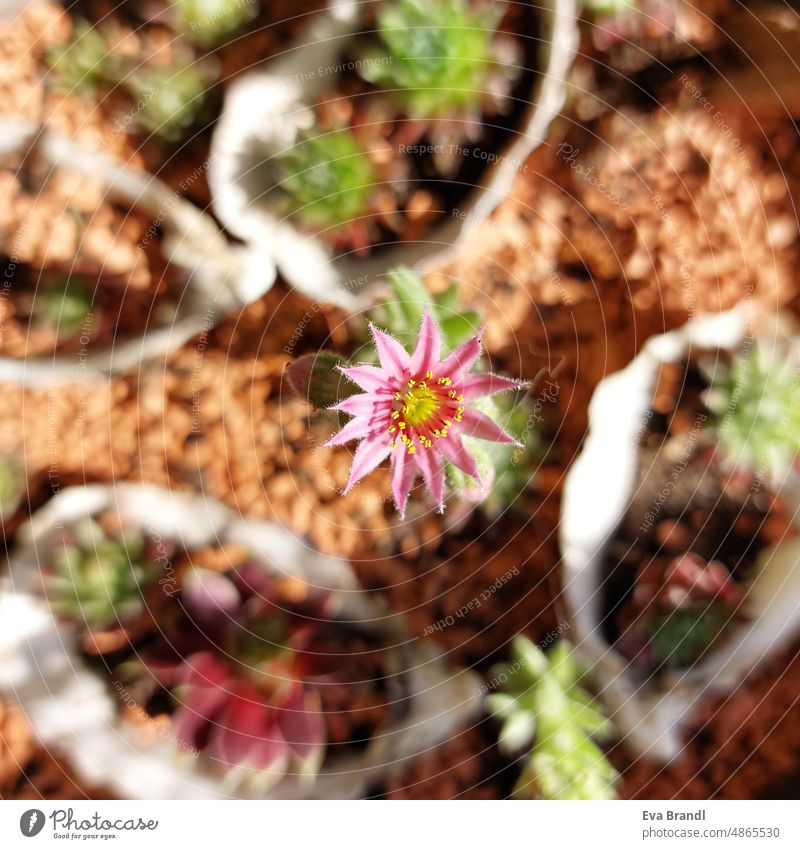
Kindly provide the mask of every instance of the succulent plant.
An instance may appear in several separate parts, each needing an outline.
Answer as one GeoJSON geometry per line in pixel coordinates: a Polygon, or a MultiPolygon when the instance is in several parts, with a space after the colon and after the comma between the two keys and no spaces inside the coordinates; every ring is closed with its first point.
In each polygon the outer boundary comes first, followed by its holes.
{"type": "Polygon", "coordinates": [[[271,578],[259,562],[248,560],[224,573],[194,566],[183,580],[181,596],[182,615],[167,626],[168,644],[144,653],[125,674],[149,673],[154,682],[169,690],[176,707],[173,718],[176,736],[184,749],[205,754],[221,764],[231,784],[245,782],[263,791],[290,772],[310,781],[316,776],[325,754],[325,725],[320,710],[319,695],[308,682],[330,672],[313,648],[321,625],[328,616],[331,596],[311,590],[301,582],[271,578]]]}
{"type": "Polygon", "coordinates": [[[523,403],[517,411],[518,396],[527,383],[491,374],[472,373],[481,353],[477,313],[459,306],[457,285],[438,295],[431,295],[417,274],[403,267],[389,274],[392,291],[372,312],[375,319],[394,333],[390,334],[370,323],[370,339],[360,357],[379,363],[354,366],[338,355],[325,351],[300,357],[287,368],[287,376],[295,391],[315,406],[328,409],[351,418],[328,443],[331,447],[360,438],[346,492],[388,456],[393,470],[392,489],[399,514],[404,515],[410,490],[420,474],[442,511],[446,485],[470,506],[488,500],[498,510],[519,494],[527,482],[528,465],[516,462],[518,451],[528,452],[535,439],[522,446],[503,426],[512,419],[521,436],[529,415],[523,403]],[[512,400],[496,402],[496,396],[511,395],[511,390],[518,390],[512,400]]]}
{"type": "Polygon", "coordinates": [[[320,230],[340,228],[369,214],[375,190],[376,171],[368,152],[349,129],[341,128],[325,133],[309,133],[298,138],[295,144],[274,157],[278,173],[278,188],[286,212],[309,226],[320,230]]]}
{"type": "MultiPolygon", "coordinates": [[[[536,434],[527,432],[532,410],[521,392],[511,392],[475,400],[475,407],[493,421],[499,423],[517,440],[524,437],[524,445],[488,441],[467,436],[463,439],[476,460],[484,482],[483,489],[468,475],[451,463],[447,464],[447,479],[449,487],[468,501],[475,501],[491,514],[501,511],[525,489],[530,477],[530,465],[538,455],[540,444],[536,434]]],[[[441,328],[444,351],[452,350],[472,336],[480,326],[480,317],[476,311],[464,308],[460,300],[460,287],[456,282],[440,293],[431,294],[418,273],[401,266],[387,276],[392,291],[373,312],[373,319],[409,350],[413,348],[425,308],[429,310],[441,328]]]]}
{"type": "Polygon", "coordinates": [[[87,324],[87,319],[93,307],[94,294],[90,285],[79,277],[68,275],[62,275],[43,283],[35,294],[32,305],[32,319],[54,329],[60,339],[68,339],[79,333],[87,324]]]}
{"type": "Polygon", "coordinates": [[[639,667],[648,672],[666,668],[685,668],[701,659],[723,636],[728,628],[742,617],[745,595],[741,586],[722,563],[715,561],[707,562],[694,552],[674,558],[657,558],[643,566],[635,578],[632,596],[617,615],[620,626],[619,649],[639,667]]]}
{"type": "Polygon", "coordinates": [[[98,90],[125,90],[134,100],[130,110],[118,126],[125,128],[130,124],[138,129],[147,131],[169,142],[179,140],[196,124],[206,103],[208,86],[211,80],[211,66],[204,62],[192,62],[190,53],[178,50],[182,58],[169,64],[158,64],[140,56],[130,57],[113,52],[108,32],[84,22],[79,22],[69,43],[51,50],[48,59],[56,85],[66,91],[88,97],[97,96],[98,90]]]}
{"type": "Polygon", "coordinates": [[[800,455],[800,359],[795,341],[779,338],[771,349],[758,340],[748,351],[734,355],[729,364],[717,359],[700,363],[711,385],[704,396],[705,403],[714,415],[715,432],[724,453],[730,462],[755,473],[765,473],[780,479],[797,462],[800,455]]]}
{"type": "Polygon", "coordinates": [[[594,741],[603,741],[611,735],[613,728],[585,687],[586,675],[566,641],[562,640],[547,654],[522,635],[513,642],[513,662],[493,670],[494,679],[501,685],[500,690],[487,695],[487,708],[503,722],[499,738],[500,749],[511,757],[529,751],[514,791],[516,798],[529,797],[552,800],[591,800],[615,798],[618,775],[594,741]]]}
{"type": "Polygon", "coordinates": [[[494,48],[495,31],[502,12],[499,4],[473,3],[468,0],[399,0],[384,6],[379,13],[377,29],[382,49],[368,54],[359,71],[367,80],[392,91],[406,112],[413,118],[442,117],[469,110],[482,102],[500,66],[494,48]]]}
{"type": "Polygon", "coordinates": [[[52,79],[57,87],[67,92],[89,96],[94,95],[98,89],[114,83],[118,73],[118,61],[111,52],[109,42],[101,30],[85,21],[81,20],[76,22],[71,40],[65,44],[55,46],[48,51],[46,60],[52,71],[52,79]]]}
{"type": "Polygon", "coordinates": [[[186,135],[198,122],[206,105],[209,79],[208,67],[199,63],[191,64],[174,63],[167,65],[146,65],[122,77],[121,83],[137,101],[135,109],[137,126],[169,142],[177,141],[186,135]]]}
{"type": "Polygon", "coordinates": [[[353,417],[326,445],[333,446],[359,439],[345,494],[384,460],[390,459],[392,491],[398,513],[404,517],[410,492],[417,477],[421,475],[440,511],[444,510],[446,464],[452,465],[473,480],[484,498],[490,484],[465,442],[465,438],[516,445],[515,439],[478,407],[482,400],[499,393],[524,388],[523,382],[488,373],[475,373],[471,371],[481,355],[481,333],[477,333],[445,355],[443,334],[429,307],[425,306],[413,351],[409,353],[395,338],[371,324],[370,330],[380,365],[362,365],[343,369],[343,374],[362,391],[335,405],[333,409],[353,417]]]}
{"type": "Polygon", "coordinates": [[[149,556],[144,535],[138,529],[122,529],[113,534],[107,533],[94,519],[86,518],[60,533],[52,542],[44,572],[44,585],[48,601],[54,612],[84,626],[89,632],[97,631],[136,616],[143,608],[143,591],[157,576],[159,567],[149,556]]]}
{"type": "Polygon", "coordinates": [[[174,0],[171,4],[177,26],[187,39],[203,47],[216,47],[241,30],[258,13],[259,3],[255,0],[174,0]]]}

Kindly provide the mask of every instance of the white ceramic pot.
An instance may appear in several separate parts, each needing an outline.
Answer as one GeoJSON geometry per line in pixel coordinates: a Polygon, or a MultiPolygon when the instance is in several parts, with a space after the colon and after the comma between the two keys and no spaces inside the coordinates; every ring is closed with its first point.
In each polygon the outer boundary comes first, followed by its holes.
{"type": "Polygon", "coordinates": [[[246,242],[267,248],[286,281],[312,298],[353,308],[355,292],[399,264],[413,266],[431,260],[442,251],[467,242],[506,195],[520,166],[545,137],[548,127],[563,105],[565,94],[565,78],[579,43],[575,0],[542,0],[531,6],[541,21],[540,70],[530,96],[530,103],[511,142],[497,153],[499,160],[485,170],[484,179],[459,206],[460,215],[441,222],[423,241],[380,249],[365,258],[334,257],[328,246],[319,239],[301,232],[271,205],[268,193],[270,180],[259,163],[292,144],[298,133],[314,124],[312,105],[334,83],[335,75],[316,73],[319,67],[335,67],[346,41],[358,30],[360,17],[357,0],[331,0],[326,11],[318,13],[302,42],[264,68],[241,76],[227,90],[223,113],[214,131],[209,177],[215,213],[228,230],[246,242]]]}
{"type": "Polygon", "coordinates": [[[389,652],[388,665],[405,696],[409,711],[359,753],[327,759],[312,789],[288,776],[270,791],[267,798],[355,798],[416,754],[446,739],[480,709],[480,681],[473,673],[448,667],[434,649],[407,638],[397,618],[359,588],[347,563],[318,554],[275,524],[247,521],[220,503],[198,495],[133,484],[66,488],[20,529],[8,576],[0,583],[0,697],[19,704],[42,742],[65,755],[83,781],[106,785],[123,798],[208,799],[248,795],[247,788],[231,788],[210,771],[204,757],[181,753],[169,734],[145,747],[121,716],[107,681],[90,671],[74,648],[76,634],[70,625],[55,621],[43,599],[37,550],[57,527],[106,510],[116,511],[128,524],[144,528],[150,536],[179,540],[186,548],[230,542],[242,543],[277,573],[299,576],[314,586],[333,593],[339,604],[338,617],[380,635],[389,652]]]}
{"type": "Polygon", "coordinates": [[[102,184],[104,198],[146,214],[162,231],[161,244],[164,258],[186,275],[187,284],[172,320],[161,326],[155,324],[139,337],[116,341],[106,346],[88,344],[85,351],[66,354],[50,354],[20,359],[0,356],[0,379],[37,384],[75,380],[78,376],[91,378],[130,371],[145,361],[165,355],[268,290],[275,278],[275,268],[268,256],[254,248],[235,248],[231,246],[211,217],[177,194],[157,178],[80,147],[73,142],[32,124],[0,117],[0,154],[23,153],[34,148],[38,163],[53,170],[64,170],[94,178],[102,184]]]}
{"type": "Polygon", "coordinates": [[[629,366],[605,379],[598,387],[589,407],[589,432],[582,453],[569,472],[565,486],[560,527],[560,542],[564,566],[565,599],[574,621],[577,647],[590,669],[620,733],[638,754],[665,762],[677,756],[683,747],[683,731],[699,704],[708,697],[735,689],[769,656],[784,650],[800,633],[800,539],[787,541],[760,553],[753,582],[748,588],[748,621],[735,627],[730,639],[686,671],[669,672],[660,684],[644,683],[621,654],[607,643],[600,626],[602,615],[602,578],[607,549],[624,516],[636,482],[639,439],[647,423],[660,364],[683,361],[692,347],[737,350],[750,335],[747,309],[742,308],[694,319],[675,331],[650,339],[629,366]]]}

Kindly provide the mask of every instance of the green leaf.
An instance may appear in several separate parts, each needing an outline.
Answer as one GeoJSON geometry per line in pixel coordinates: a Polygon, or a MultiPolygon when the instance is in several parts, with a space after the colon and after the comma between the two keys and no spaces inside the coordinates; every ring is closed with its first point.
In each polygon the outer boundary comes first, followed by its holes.
{"type": "Polygon", "coordinates": [[[214,47],[223,43],[226,39],[240,31],[258,13],[258,4],[252,0],[173,0],[172,4],[178,25],[187,39],[203,47],[214,47]]]}
{"type": "Polygon", "coordinates": [[[520,712],[513,715],[505,722],[499,735],[498,744],[502,752],[509,755],[513,755],[532,743],[536,733],[536,718],[532,713],[520,712]]]}
{"type": "Polygon", "coordinates": [[[72,40],[66,44],[54,46],[46,53],[46,60],[52,70],[52,80],[58,88],[69,93],[87,96],[94,95],[99,87],[112,84],[116,78],[117,61],[111,53],[106,39],[99,29],[80,19],[74,24],[72,40]]]}
{"type": "Polygon", "coordinates": [[[525,680],[534,684],[539,682],[549,669],[549,665],[546,654],[528,638],[523,635],[518,635],[513,639],[512,648],[514,656],[519,659],[525,680]]]}
{"type": "Polygon", "coordinates": [[[546,654],[523,635],[516,637],[512,647],[515,660],[497,679],[503,683],[503,691],[487,698],[487,708],[505,720],[497,743],[504,753],[512,755],[525,746],[533,746],[514,790],[516,798],[571,799],[598,799],[615,798],[618,775],[594,741],[609,734],[609,724],[596,702],[577,683],[584,673],[565,640],[546,654]]]}
{"type": "Polygon", "coordinates": [[[450,315],[440,320],[440,326],[442,330],[446,349],[451,350],[477,333],[480,327],[480,318],[476,311],[468,311],[463,313],[450,315]]]}
{"type": "Polygon", "coordinates": [[[515,697],[502,693],[496,692],[487,695],[486,700],[487,707],[490,713],[504,719],[510,718],[516,708],[517,703],[515,697]]]}

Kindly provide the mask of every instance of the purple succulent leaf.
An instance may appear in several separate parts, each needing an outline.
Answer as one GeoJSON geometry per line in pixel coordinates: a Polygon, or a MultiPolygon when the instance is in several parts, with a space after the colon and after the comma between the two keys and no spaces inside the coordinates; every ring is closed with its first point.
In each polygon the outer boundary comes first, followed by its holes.
{"type": "Polygon", "coordinates": [[[184,605],[189,612],[203,622],[218,622],[220,618],[229,619],[235,616],[241,608],[241,597],[236,587],[224,574],[212,570],[195,567],[183,582],[182,598],[184,605]]]}
{"type": "Polygon", "coordinates": [[[326,737],[325,723],[320,710],[319,700],[301,686],[296,686],[286,701],[281,707],[278,716],[278,723],[282,734],[294,756],[302,765],[302,772],[315,774],[318,770],[323,756],[326,737]]]}
{"type": "Polygon", "coordinates": [[[212,733],[212,753],[230,767],[246,765],[258,770],[285,771],[290,755],[289,748],[281,733],[275,718],[275,709],[264,703],[260,695],[249,685],[238,685],[229,696],[212,733]]]}

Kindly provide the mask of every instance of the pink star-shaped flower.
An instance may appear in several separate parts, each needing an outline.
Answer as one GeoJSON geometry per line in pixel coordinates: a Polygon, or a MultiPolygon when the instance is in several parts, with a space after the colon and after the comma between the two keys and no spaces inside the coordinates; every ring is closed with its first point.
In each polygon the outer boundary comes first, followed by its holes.
{"type": "Polygon", "coordinates": [[[526,383],[487,373],[469,373],[481,352],[480,333],[441,359],[442,339],[441,330],[426,308],[415,350],[410,356],[399,342],[371,324],[370,328],[381,366],[363,365],[342,369],[343,373],[364,391],[346,399],[332,408],[354,417],[326,444],[333,447],[355,439],[361,440],[357,448],[344,495],[389,456],[391,465],[392,490],[398,512],[404,517],[409,494],[417,475],[421,474],[441,511],[444,497],[444,460],[449,461],[483,486],[476,460],[463,443],[463,435],[496,442],[516,444],[516,440],[484,414],[469,406],[471,401],[507,390],[522,388],[526,383]]]}

